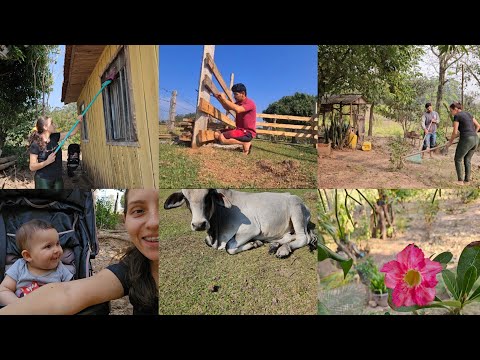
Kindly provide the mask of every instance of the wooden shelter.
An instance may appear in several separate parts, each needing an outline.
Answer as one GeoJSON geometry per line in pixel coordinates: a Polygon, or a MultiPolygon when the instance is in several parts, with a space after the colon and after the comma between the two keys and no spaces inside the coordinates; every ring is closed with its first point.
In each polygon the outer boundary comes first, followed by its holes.
{"type": "Polygon", "coordinates": [[[331,113],[338,112],[341,119],[344,116],[350,116],[350,123],[354,128],[358,130],[359,136],[359,141],[363,143],[363,139],[365,132],[365,123],[366,109],[369,104],[366,98],[360,94],[342,94],[340,95],[332,95],[325,99],[322,99],[319,112],[322,116],[322,126],[325,127],[325,118],[326,114],[331,113]],[[348,107],[347,111],[344,111],[344,107],[348,107]]]}
{"type": "Polygon", "coordinates": [[[65,51],[64,80],[62,90],[62,101],[66,104],[76,101],[79,115],[85,109],[99,90],[107,75],[113,67],[118,75],[101,93],[85,115],[81,130],[81,147],[83,168],[96,188],[158,188],[159,177],[158,117],[158,45],[67,45],[65,51]]]}

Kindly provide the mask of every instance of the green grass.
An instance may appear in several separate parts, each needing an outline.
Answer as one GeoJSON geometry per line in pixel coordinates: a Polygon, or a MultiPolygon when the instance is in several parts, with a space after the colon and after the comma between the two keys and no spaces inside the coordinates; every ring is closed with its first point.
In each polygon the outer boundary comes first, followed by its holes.
{"type": "Polygon", "coordinates": [[[313,145],[306,145],[283,143],[274,143],[263,140],[254,140],[252,154],[245,157],[241,152],[237,151],[214,148],[202,148],[195,151],[181,146],[160,144],[160,188],[205,188],[209,187],[222,188],[257,188],[261,187],[276,188],[316,188],[317,153],[313,145]]]}
{"type": "MultiPolygon", "coordinates": [[[[191,215],[186,207],[160,211],[160,314],[316,314],[316,252],[309,252],[307,247],[297,249],[288,259],[278,259],[273,255],[268,255],[268,245],[231,256],[223,250],[216,250],[209,247],[204,242],[206,232],[193,232],[190,228],[191,215]],[[214,285],[219,287],[218,292],[213,292],[208,289],[214,285]]],[[[291,193],[301,196],[312,212],[312,219],[316,219],[316,190],[287,190],[291,193]]],[[[174,190],[161,189],[159,202],[163,203],[174,190]]]]}
{"type": "MultiPolygon", "coordinates": [[[[402,126],[398,123],[392,120],[386,118],[376,113],[375,120],[373,126],[373,136],[380,136],[384,137],[389,136],[403,136],[403,131],[402,126]]],[[[366,133],[368,133],[368,120],[366,123],[366,133]]]]}
{"type": "Polygon", "coordinates": [[[181,151],[182,149],[172,145],[164,144],[159,144],[159,164],[160,184],[160,188],[194,187],[197,180],[199,168],[200,168],[200,162],[196,159],[189,157],[181,151]]]}

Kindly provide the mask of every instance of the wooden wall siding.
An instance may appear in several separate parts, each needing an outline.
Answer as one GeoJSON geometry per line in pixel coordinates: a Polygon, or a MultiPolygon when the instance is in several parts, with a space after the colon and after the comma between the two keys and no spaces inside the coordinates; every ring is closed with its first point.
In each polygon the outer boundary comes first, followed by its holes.
{"type": "MultiPolygon", "coordinates": [[[[83,166],[96,187],[101,188],[158,188],[159,174],[158,164],[159,160],[159,150],[157,137],[158,127],[158,46],[152,45],[131,45],[126,47],[127,64],[130,86],[130,95],[132,99],[132,111],[137,134],[138,142],[127,146],[121,145],[110,145],[106,143],[106,133],[103,106],[103,97],[99,96],[88,112],[88,120],[89,142],[82,142],[82,152],[83,166]]],[[[116,45],[109,45],[105,49],[81,93],[77,103],[84,101],[87,105],[99,89],[101,85],[100,79],[104,71],[115,57],[120,46],[116,45]]]]}

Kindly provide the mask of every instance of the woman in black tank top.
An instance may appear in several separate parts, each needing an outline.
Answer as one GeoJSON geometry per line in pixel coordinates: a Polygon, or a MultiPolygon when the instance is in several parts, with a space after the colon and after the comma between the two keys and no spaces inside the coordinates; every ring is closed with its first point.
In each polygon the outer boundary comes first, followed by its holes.
{"type": "Polygon", "coordinates": [[[455,152],[455,165],[457,176],[457,184],[461,185],[468,184],[470,180],[471,170],[471,159],[478,145],[478,138],[477,134],[480,128],[480,125],[476,119],[469,113],[462,110],[462,104],[455,102],[450,105],[450,111],[454,118],[452,135],[447,146],[452,145],[454,139],[460,131],[460,139],[455,152]],[[462,162],[464,162],[465,174],[463,178],[463,173],[462,162]]]}

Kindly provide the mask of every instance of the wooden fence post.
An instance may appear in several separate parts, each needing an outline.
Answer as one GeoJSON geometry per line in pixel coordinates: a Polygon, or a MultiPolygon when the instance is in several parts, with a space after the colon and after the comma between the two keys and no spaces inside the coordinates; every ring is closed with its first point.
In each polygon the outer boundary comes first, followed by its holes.
{"type": "Polygon", "coordinates": [[[200,104],[200,99],[203,99],[210,103],[210,93],[203,84],[203,81],[205,77],[212,79],[212,73],[206,63],[206,57],[209,53],[213,60],[214,56],[215,45],[204,45],[200,75],[199,82],[197,102],[197,106],[196,115],[193,126],[192,142],[192,148],[198,148],[201,144],[198,140],[198,134],[200,130],[206,130],[208,123],[208,116],[206,115],[198,109],[200,104]]]}

